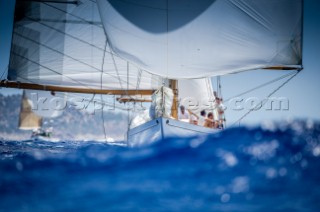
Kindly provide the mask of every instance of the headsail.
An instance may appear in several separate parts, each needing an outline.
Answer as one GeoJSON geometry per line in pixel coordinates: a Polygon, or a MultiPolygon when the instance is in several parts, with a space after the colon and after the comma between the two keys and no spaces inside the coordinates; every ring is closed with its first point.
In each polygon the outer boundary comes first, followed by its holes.
{"type": "Polygon", "coordinates": [[[32,108],[32,112],[39,116],[43,118],[54,118],[62,115],[63,111],[65,108],[66,99],[66,95],[63,93],[54,93],[54,96],[51,92],[45,91],[24,90],[24,98],[26,98],[30,104],[32,108]]]}
{"type": "Polygon", "coordinates": [[[32,111],[32,102],[27,98],[26,93],[24,90],[23,95],[21,105],[19,120],[19,129],[26,130],[31,130],[41,128],[42,123],[42,119],[41,116],[39,116],[32,111]]]}
{"type": "Polygon", "coordinates": [[[196,78],[221,75],[249,70],[274,67],[278,68],[301,69],[302,23],[302,0],[205,0],[201,1],[195,0],[159,0],[155,1],[135,0],[97,0],[103,24],[105,28],[113,51],[122,57],[157,75],[175,79],[184,78],[196,78]]]}

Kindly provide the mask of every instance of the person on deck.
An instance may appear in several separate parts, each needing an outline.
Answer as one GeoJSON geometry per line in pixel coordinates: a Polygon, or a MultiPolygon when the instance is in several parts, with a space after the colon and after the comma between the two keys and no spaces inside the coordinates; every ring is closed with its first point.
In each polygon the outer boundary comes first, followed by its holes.
{"type": "Polygon", "coordinates": [[[189,112],[184,109],[186,108],[182,105],[181,104],[180,109],[178,116],[178,119],[180,120],[187,121],[185,120],[189,121],[190,117],[189,112]]]}
{"type": "Polygon", "coordinates": [[[205,122],[203,126],[209,128],[215,128],[215,124],[214,117],[212,112],[210,112],[209,114],[208,112],[207,119],[205,119],[205,122]]]}
{"type": "Polygon", "coordinates": [[[200,111],[200,115],[198,119],[198,125],[200,126],[204,126],[206,118],[206,112],[207,111],[204,110],[200,111]]]}
{"type": "Polygon", "coordinates": [[[198,125],[198,122],[199,116],[195,113],[189,109],[186,111],[188,111],[190,118],[189,123],[196,125],[198,125]]]}

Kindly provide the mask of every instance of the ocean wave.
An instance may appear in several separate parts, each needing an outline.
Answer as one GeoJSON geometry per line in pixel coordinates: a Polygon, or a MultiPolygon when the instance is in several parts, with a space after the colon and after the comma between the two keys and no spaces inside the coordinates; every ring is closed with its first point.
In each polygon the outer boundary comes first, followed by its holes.
{"type": "Polygon", "coordinates": [[[29,141],[0,141],[0,210],[7,211],[17,210],[22,211],[93,210],[97,211],[114,210],[214,210],[221,211],[306,210],[316,211],[320,209],[319,199],[320,193],[320,122],[295,120],[290,122],[268,123],[258,127],[242,127],[229,129],[206,137],[178,138],[171,138],[144,147],[132,148],[91,141],[82,142],[68,141],[59,142],[29,141]]]}

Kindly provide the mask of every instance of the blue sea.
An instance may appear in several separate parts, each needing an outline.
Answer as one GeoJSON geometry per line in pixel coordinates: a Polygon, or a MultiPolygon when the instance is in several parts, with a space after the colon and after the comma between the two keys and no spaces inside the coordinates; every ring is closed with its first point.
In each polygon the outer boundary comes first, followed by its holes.
{"type": "Polygon", "coordinates": [[[179,138],[172,138],[147,146],[136,148],[123,147],[94,141],[90,142],[65,141],[61,142],[21,141],[0,141],[0,211],[121,211],[125,210],[138,211],[320,211],[320,123],[309,121],[296,121],[272,124],[256,127],[242,127],[229,129],[207,137],[179,138]]]}

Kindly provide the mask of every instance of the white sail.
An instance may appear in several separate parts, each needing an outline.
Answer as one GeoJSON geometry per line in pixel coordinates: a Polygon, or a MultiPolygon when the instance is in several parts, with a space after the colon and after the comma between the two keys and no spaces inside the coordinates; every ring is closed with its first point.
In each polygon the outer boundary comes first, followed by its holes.
{"type": "Polygon", "coordinates": [[[303,0],[187,0],[159,0],[155,1],[137,0],[97,0],[103,24],[107,33],[112,50],[122,57],[157,75],[175,79],[188,78],[196,78],[228,74],[248,70],[272,67],[290,67],[301,68],[301,63],[302,4],[303,0]]]}
{"type": "Polygon", "coordinates": [[[42,118],[36,114],[32,111],[32,102],[27,97],[25,92],[24,91],[22,99],[21,104],[19,119],[19,129],[24,130],[31,130],[41,128],[42,122],[42,118]]]}
{"type": "Polygon", "coordinates": [[[197,114],[199,114],[201,110],[211,110],[213,109],[214,99],[213,92],[212,83],[210,78],[207,78],[203,79],[195,79],[187,80],[189,79],[183,80],[179,80],[178,83],[179,95],[178,93],[179,99],[179,103],[184,106],[188,109],[197,114]]]}
{"type": "Polygon", "coordinates": [[[74,87],[90,89],[157,89],[161,82],[161,78],[152,75],[131,64],[117,56],[112,54],[110,48],[106,43],[107,39],[102,25],[98,9],[95,1],[89,0],[82,0],[80,4],[64,3],[58,3],[30,1],[17,1],[14,26],[9,73],[8,79],[28,83],[33,83],[45,85],[54,85],[66,87],[74,87]]]}
{"type": "Polygon", "coordinates": [[[113,0],[82,0],[80,4],[73,4],[73,0],[62,3],[35,1],[16,1],[16,8],[8,79],[28,83],[90,89],[110,89],[131,90],[146,89],[157,90],[165,79],[178,79],[180,100],[188,96],[203,97],[213,95],[208,82],[207,76],[221,75],[259,68],[278,67],[288,67],[297,68],[301,67],[302,0],[201,0],[160,0],[156,1],[134,0],[119,1],[113,0]],[[187,78],[192,78],[194,82],[185,84],[187,78]]]}

